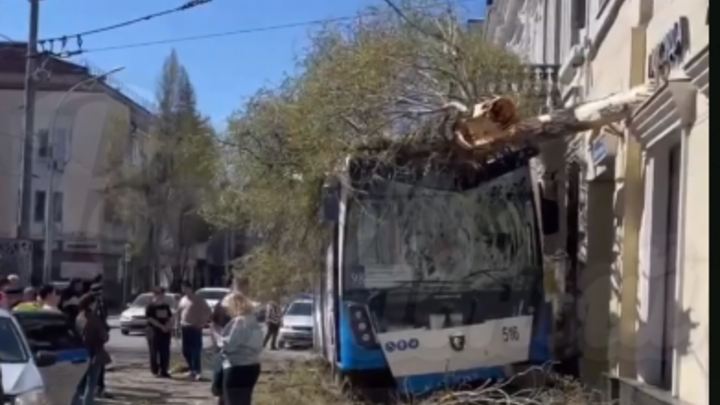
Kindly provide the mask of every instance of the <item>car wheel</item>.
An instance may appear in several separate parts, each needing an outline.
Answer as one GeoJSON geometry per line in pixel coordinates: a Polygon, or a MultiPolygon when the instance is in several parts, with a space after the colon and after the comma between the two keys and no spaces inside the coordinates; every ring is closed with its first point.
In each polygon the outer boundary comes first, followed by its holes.
{"type": "Polygon", "coordinates": [[[125,329],[122,329],[121,332],[121,334],[125,336],[129,335],[129,330],[125,329]]]}
{"type": "Polygon", "coordinates": [[[287,345],[286,344],[284,341],[278,341],[277,344],[278,349],[285,349],[287,345]]]}

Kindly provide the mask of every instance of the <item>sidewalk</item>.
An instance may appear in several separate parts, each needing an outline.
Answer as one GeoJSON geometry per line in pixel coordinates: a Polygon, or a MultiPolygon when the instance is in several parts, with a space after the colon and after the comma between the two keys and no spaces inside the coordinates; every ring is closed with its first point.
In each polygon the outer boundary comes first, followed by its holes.
{"type": "Polygon", "coordinates": [[[146,405],[157,404],[180,405],[212,405],[216,404],[210,393],[210,383],[191,381],[180,377],[171,379],[159,379],[151,375],[149,371],[143,366],[139,364],[119,367],[114,371],[108,372],[106,376],[107,391],[115,398],[98,400],[99,404],[116,405],[146,405]]]}

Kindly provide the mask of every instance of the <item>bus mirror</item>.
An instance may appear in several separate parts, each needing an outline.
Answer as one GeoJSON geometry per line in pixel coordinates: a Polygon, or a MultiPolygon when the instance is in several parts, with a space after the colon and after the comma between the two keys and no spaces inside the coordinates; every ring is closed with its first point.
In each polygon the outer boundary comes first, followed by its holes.
{"type": "Polygon", "coordinates": [[[321,221],[329,223],[334,223],[338,221],[339,215],[339,192],[338,187],[330,185],[324,185],[322,189],[321,214],[321,221]]]}

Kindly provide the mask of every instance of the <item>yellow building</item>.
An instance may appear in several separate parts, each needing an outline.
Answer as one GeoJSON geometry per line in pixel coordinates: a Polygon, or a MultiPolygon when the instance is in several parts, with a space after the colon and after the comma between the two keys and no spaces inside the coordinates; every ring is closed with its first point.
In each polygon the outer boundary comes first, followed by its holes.
{"type": "MultiPolygon", "coordinates": [[[[649,81],[657,82],[657,90],[646,104],[635,112],[621,139],[609,133],[586,135],[587,191],[589,225],[586,249],[589,256],[598,257],[602,267],[610,270],[610,280],[599,278],[588,283],[588,301],[600,305],[604,296],[611,298],[607,318],[612,331],[607,342],[607,365],[599,358],[604,349],[601,341],[594,341],[585,352],[585,367],[591,376],[606,367],[616,392],[622,400],[642,403],[651,398],[662,398],[664,404],[676,399],[688,404],[700,405],[709,404],[709,311],[708,307],[709,259],[708,131],[709,127],[709,54],[708,3],[704,0],[673,1],[669,0],[609,1],[603,10],[597,10],[599,18],[616,13],[602,41],[595,44],[596,51],[576,73],[587,98],[594,98],[649,81]],[[613,204],[608,206],[611,191],[613,204]],[[606,202],[599,205],[593,199],[606,202]]],[[[589,327],[585,334],[598,336],[600,325],[589,327]]]]}
{"type": "Polygon", "coordinates": [[[656,94],[633,115],[631,122],[594,134],[585,134],[562,146],[546,147],[545,153],[553,156],[543,162],[556,178],[563,223],[558,234],[544,242],[562,240],[569,258],[568,280],[575,280],[577,289],[565,291],[570,302],[574,302],[577,316],[580,375],[590,385],[610,388],[609,393],[623,404],[663,403],[708,404],[709,376],[708,244],[709,234],[709,139],[709,28],[707,0],[496,0],[487,2],[486,36],[533,63],[558,64],[565,105],[598,98],[652,81],[658,82],[656,94]],[[551,165],[561,153],[569,157],[565,168],[551,165]]]}

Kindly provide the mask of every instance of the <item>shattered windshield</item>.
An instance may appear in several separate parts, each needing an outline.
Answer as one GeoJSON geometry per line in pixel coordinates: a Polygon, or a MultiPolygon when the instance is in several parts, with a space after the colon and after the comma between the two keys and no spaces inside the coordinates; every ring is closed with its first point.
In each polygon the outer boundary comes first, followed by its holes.
{"type": "Polygon", "coordinates": [[[528,168],[521,168],[481,184],[475,188],[461,191],[447,191],[426,187],[415,187],[406,183],[383,181],[376,187],[383,195],[349,201],[345,238],[345,290],[395,288],[410,284],[417,288],[426,287],[447,292],[474,289],[522,288],[528,269],[537,267],[538,251],[536,243],[534,210],[528,168]]]}

